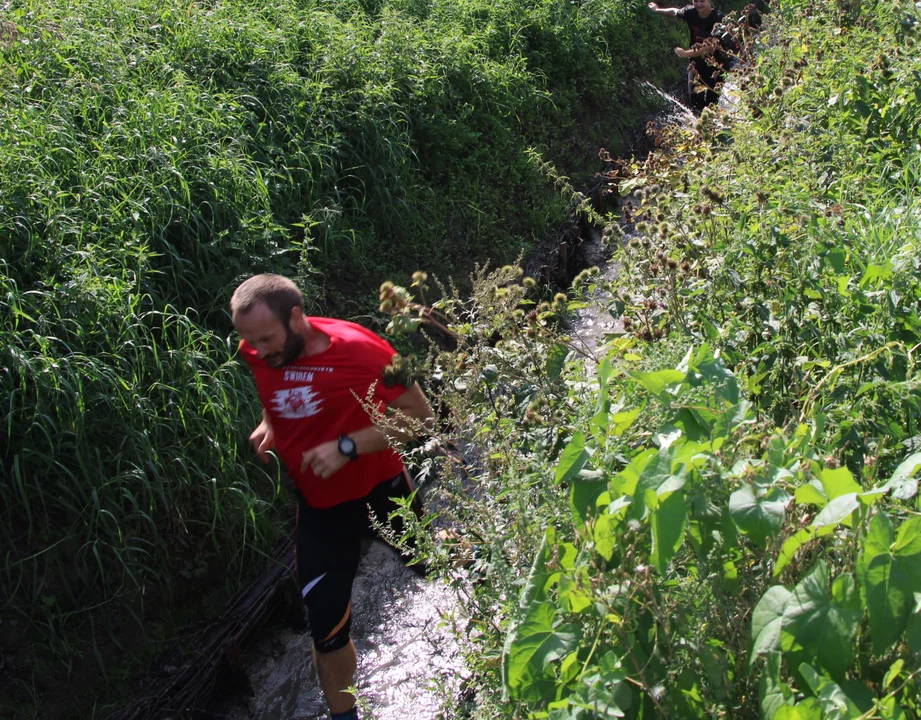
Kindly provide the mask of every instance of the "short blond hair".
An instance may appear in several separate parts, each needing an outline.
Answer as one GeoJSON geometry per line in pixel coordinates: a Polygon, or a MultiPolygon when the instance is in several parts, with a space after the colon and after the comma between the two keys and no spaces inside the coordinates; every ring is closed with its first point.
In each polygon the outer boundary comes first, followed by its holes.
{"type": "Polygon", "coordinates": [[[303,311],[304,307],[303,294],[294,282],[284,276],[272,274],[260,274],[249,278],[237,287],[230,301],[230,309],[232,314],[245,314],[251,311],[258,303],[263,303],[284,323],[288,322],[293,308],[298,307],[303,311]]]}

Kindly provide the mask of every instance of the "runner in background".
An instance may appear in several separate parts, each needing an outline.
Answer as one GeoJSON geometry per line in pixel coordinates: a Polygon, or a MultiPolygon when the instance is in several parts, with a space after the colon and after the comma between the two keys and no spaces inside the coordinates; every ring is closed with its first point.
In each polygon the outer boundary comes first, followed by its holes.
{"type": "Polygon", "coordinates": [[[661,16],[681,19],[689,26],[690,42],[688,49],[677,47],[674,50],[677,56],[690,61],[688,71],[688,91],[692,106],[699,111],[708,104],[717,101],[715,69],[708,61],[716,48],[715,44],[707,42],[711,37],[715,25],[722,22],[723,14],[712,6],[711,0],[694,0],[693,4],[680,8],[670,8],[660,7],[655,1],[648,4],[649,9],[661,16]]]}

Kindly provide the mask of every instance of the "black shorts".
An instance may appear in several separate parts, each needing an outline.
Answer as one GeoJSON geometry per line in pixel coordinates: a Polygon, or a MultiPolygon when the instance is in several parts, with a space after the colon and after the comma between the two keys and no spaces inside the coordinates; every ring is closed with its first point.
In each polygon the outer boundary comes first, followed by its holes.
{"type": "MultiPolygon", "coordinates": [[[[296,564],[299,587],[308,612],[311,635],[315,642],[323,641],[340,629],[349,618],[351,590],[361,557],[362,539],[381,539],[371,520],[385,528],[389,527],[398,539],[404,531],[402,518],[388,518],[398,507],[393,498],[407,498],[413,493],[414,488],[407,474],[403,474],[377,485],[368,496],[324,509],[313,508],[307,505],[300,491],[296,492],[298,504],[296,553],[296,564]]],[[[421,504],[417,496],[411,504],[418,518],[422,517],[421,504]]]]}

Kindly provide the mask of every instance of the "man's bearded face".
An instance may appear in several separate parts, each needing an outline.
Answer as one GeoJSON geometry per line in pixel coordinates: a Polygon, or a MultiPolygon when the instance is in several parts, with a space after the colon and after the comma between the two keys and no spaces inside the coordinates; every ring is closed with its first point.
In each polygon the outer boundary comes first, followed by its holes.
{"type": "Polygon", "coordinates": [[[288,324],[285,324],[285,340],[283,348],[279,351],[273,352],[264,356],[265,362],[275,368],[280,368],[288,365],[300,356],[304,348],[305,342],[302,336],[293,332],[288,324]]]}

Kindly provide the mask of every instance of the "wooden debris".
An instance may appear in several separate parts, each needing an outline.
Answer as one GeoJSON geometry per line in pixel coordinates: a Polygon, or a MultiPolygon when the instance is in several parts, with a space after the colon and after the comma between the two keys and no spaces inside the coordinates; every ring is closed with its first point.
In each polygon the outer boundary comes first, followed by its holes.
{"type": "Polygon", "coordinates": [[[227,680],[252,695],[252,686],[244,665],[242,653],[270,619],[281,611],[297,630],[306,629],[306,618],[294,578],[294,543],[291,537],[276,546],[271,558],[271,568],[251,585],[236,595],[219,618],[202,631],[198,650],[183,657],[181,669],[162,681],[129,706],[110,716],[110,720],[183,720],[204,717],[214,690],[227,680]]]}

